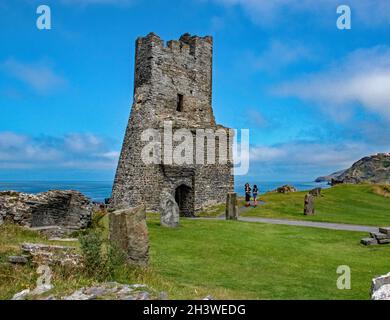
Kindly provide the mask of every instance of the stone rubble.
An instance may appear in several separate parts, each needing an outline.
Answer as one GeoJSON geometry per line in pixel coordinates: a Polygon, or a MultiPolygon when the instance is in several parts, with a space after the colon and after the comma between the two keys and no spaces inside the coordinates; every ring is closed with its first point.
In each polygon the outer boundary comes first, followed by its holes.
{"type": "Polygon", "coordinates": [[[0,223],[9,222],[44,232],[48,231],[52,236],[57,235],[63,236],[64,233],[86,228],[90,225],[93,209],[93,205],[90,199],[89,199],[79,192],[73,191],[52,190],[51,191],[35,194],[30,194],[11,191],[6,191],[0,192],[0,223]]]}
{"type": "Polygon", "coordinates": [[[279,187],[275,190],[272,192],[283,193],[288,193],[297,192],[298,190],[293,186],[288,185],[284,185],[284,186],[279,187]]]}
{"type": "Polygon", "coordinates": [[[23,265],[28,263],[28,256],[9,256],[8,258],[8,262],[14,264],[19,264],[23,265]]]}
{"type": "Polygon", "coordinates": [[[70,247],[53,245],[40,244],[24,243],[20,246],[22,250],[33,263],[39,265],[46,265],[79,266],[82,264],[82,256],[75,252],[78,250],[74,247],[70,247]]]}
{"type": "Polygon", "coordinates": [[[361,239],[361,243],[365,245],[372,245],[385,244],[389,244],[390,242],[390,227],[380,227],[382,228],[378,228],[379,232],[371,232],[369,238],[365,238],[361,239]]]}
{"type": "Polygon", "coordinates": [[[371,299],[374,300],[390,300],[390,273],[388,273],[388,274],[374,278],[372,281],[371,292],[371,299]]]}
{"type": "Polygon", "coordinates": [[[61,296],[50,295],[42,298],[41,295],[51,290],[54,287],[45,285],[44,288],[37,288],[33,290],[27,289],[15,294],[11,300],[25,300],[29,298],[33,299],[54,300],[158,300],[160,296],[164,296],[166,301],[167,296],[164,292],[160,293],[156,293],[145,285],[137,284],[130,285],[128,284],[122,284],[115,282],[106,282],[89,287],[85,287],[75,291],[69,295],[61,296]]]}

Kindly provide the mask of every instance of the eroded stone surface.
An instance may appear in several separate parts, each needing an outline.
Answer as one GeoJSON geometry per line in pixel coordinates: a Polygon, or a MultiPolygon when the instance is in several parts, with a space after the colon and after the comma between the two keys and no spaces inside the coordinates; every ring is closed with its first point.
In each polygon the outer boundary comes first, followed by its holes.
{"type": "Polygon", "coordinates": [[[90,226],[93,207],[92,202],[86,197],[79,192],[75,191],[70,191],[55,190],[37,194],[30,194],[11,191],[0,192],[0,223],[6,221],[33,228],[51,228],[61,234],[66,230],[70,231],[85,228],[90,226]]]}
{"type": "Polygon", "coordinates": [[[29,243],[23,243],[21,246],[22,251],[31,259],[34,264],[41,265],[61,265],[78,266],[82,264],[82,256],[78,254],[75,247],[71,247],[52,245],[29,243]]]}
{"type": "Polygon", "coordinates": [[[229,220],[237,220],[238,218],[237,196],[237,194],[235,193],[228,193],[226,199],[226,219],[229,220]]]}
{"type": "Polygon", "coordinates": [[[175,228],[179,226],[179,224],[180,214],[178,205],[175,200],[175,199],[170,193],[165,191],[166,192],[162,192],[161,196],[160,207],[160,222],[162,226],[170,228],[175,228]]]}
{"type": "Polygon", "coordinates": [[[110,225],[110,241],[112,245],[119,248],[126,256],[128,263],[144,266],[148,264],[149,256],[149,240],[148,231],[146,223],[146,215],[145,206],[142,205],[138,207],[114,211],[109,215],[110,225]]]}
{"type": "Polygon", "coordinates": [[[25,256],[9,256],[8,258],[8,262],[14,264],[27,264],[28,262],[28,258],[25,256]]]}
{"type": "Polygon", "coordinates": [[[310,194],[315,197],[320,197],[321,195],[322,188],[315,188],[311,190],[310,190],[309,194],[310,194]]]}
{"type": "Polygon", "coordinates": [[[274,191],[274,192],[281,193],[286,193],[297,192],[297,189],[293,186],[289,185],[285,185],[280,187],[279,187],[275,190],[274,191]]]}
{"type": "Polygon", "coordinates": [[[306,194],[304,200],[304,215],[314,215],[315,213],[315,208],[314,206],[315,198],[314,196],[310,194],[306,194]]]}
{"type": "MultiPolygon", "coordinates": [[[[177,41],[168,41],[167,45],[153,32],[145,37],[137,38],[136,45],[134,99],[115,178],[112,195],[111,206],[116,209],[131,207],[145,204],[148,211],[158,212],[160,207],[160,191],[167,187],[178,203],[182,215],[191,216],[202,210],[205,204],[225,203],[226,194],[233,191],[234,179],[232,172],[232,154],[231,149],[233,138],[233,131],[224,131],[228,134],[226,158],[219,155],[219,141],[217,130],[227,129],[215,123],[212,107],[212,63],[213,41],[211,37],[201,37],[185,34],[177,41]],[[166,128],[169,132],[171,126],[173,134],[180,129],[187,129],[191,131],[194,151],[196,144],[195,134],[199,128],[209,130],[216,135],[210,139],[216,143],[212,148],[216,155],[215,164],[207,163],[196,165],[196,152],[185,154],[183,164],[172,162],[172,157],[162,158],[160,163],[145,163],[142,159],[142,151],[149,142],[140,138],[145,129],[154,129],[153,137],[157,141],[162,138],[166,128]]],[[[173,141],[173,150],[183,142],[173,141]]],[[[206,161],[207,150],[203,150],[206,161]]],[[[149,152],[160,152],[154,149],[149,152]]]]}
{"type": "Polygon", "coordinates": [[[390,300],[390,273],[388,273],[388,274],[374,278],[372,281],[371,291],[372,299],[375,300],[390,300]]]}
{"type": "Polygon", "coordinates": [[[27,289],[15,294],[11,300],[39,299],[50,300],[158,300],[164,294],[156,292],[145,285],[139,284],[123,284],[115,282],[107,282],[88,287],[81,288],[68,295],[64,296],[58,295],[41,296],[45,293],[53,289],[53,286],[42,286],[33,290],[27,289]]]}
{"type": "Polygon", "coordinates": [[[363,238],[361,241],[362,244],[366,245],[370,245],[381,244],[381,245],[386,244],[390,244],[390,234],[389,232],[390,228],[386,227],[381,227],[380,229],[379,227],[379,232],[371,232],[370,234],[371,238],[363,238]]]}

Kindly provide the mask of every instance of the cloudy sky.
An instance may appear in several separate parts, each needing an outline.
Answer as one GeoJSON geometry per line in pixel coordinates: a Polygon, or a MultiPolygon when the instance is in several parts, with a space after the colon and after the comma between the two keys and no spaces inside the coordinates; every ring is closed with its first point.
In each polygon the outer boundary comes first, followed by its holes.
{"type": "Polygon", "coordinates": [[[36,27],[36,8],[43,2],[32,0],[0,0],[0,110],[0,180],[109,180],[113,177],[132,101],[135,38],[153,31],[166,40],[176,39],[185,32],[214,36],[214,88],[213,105],[218,122],[233,128],[249,128],[251,141],[251,180],[310,181],[318,176],[345,168],[363,156],[379,152],[390,152],[390,2],[386,0],[357,0],[349,1],[327,0],[182,0],[170,1],[114,0],[67,0],[45,1],[52,9],[52,31],[39,31],[36,27]],[[338,30],[336,9],[339,4],[349,4],[352,10],[352,30],[338,30]]]}

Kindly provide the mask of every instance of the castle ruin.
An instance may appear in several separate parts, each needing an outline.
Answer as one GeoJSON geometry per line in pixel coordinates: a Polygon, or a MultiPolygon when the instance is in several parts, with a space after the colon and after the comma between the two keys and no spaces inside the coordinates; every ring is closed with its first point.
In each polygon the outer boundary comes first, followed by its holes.
{"type": "MultiPolygon", "coordinates": [[[[134,207],[144,203],[148,211],[159,211],[161,192],[166,191],[172,194],[179,206],[181,215],[190,216],[208,206],[225,202],[227,193],[233,191],[234,179],[232,172],[232,132],[215,123],[212,107],[212,63],[213,43],[212,36],[201,37],[184,34],[179,40],[168,41],[166,45],[155,33],[136,39],[134,99],[117,169],[112,194],[111,205],[116,208],[134,207]],[[220,161],[220,150],[221,140],[217,134],[212,142],[216,157],[215,164],[207,161],[207,151],[204,156],[205,160],[204,164],[194,163],[175,164],[164,160],[160,163],[146,164],[141,157],[142,151],[147,143],[141,139],[144,130],[152,128],[163,134],[165,123],[171,123],[173,131],[184,128],[195,134],[199,128],[216,132],[221,129],[229,132],[227,143],[228,147],[227,161],[220,161]]],[[[209,141],[205,136],[204,147],[209,141]]],[[[194,149],[196,144],[194,137],[194,149]]]]}

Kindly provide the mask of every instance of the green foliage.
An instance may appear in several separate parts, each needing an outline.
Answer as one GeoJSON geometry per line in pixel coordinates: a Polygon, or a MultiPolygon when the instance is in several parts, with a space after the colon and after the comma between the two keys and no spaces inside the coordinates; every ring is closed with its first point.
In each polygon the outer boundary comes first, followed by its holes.
{"type": "Polygon", "coordinates": [[[88,276],[96,276],[96,275],[105,277],[106,262],[102,250],[103,240],[100,232],[92,229],[87,232],[79,237],[80,245],[83,257],[84,270],[88,276]]]}
{"type": "Polygon", "coordinates": [[[383,166],[386,168],[390,167],[390,160],[384,160],[383,162],[383,166]]]}
{"type": "Polygon", "coordinates": [[[95,211],[92,216],[91,228],[98,229],[104,229],[104,224],[103,220],[107,213],[105,210],[97,210],[99,211],[95,211]]]}
{"type": "Polygon", "coordinates": [[[125,255],[122,250],[110,244],[107,239],[105,239],[101,230],[95,229],[90,229],[79,237],[81,251],[83,258],[83,269],[86,275],[90,277],[95,278],[100,281],[112,280],[114,278],[118,268],[126,265],[126,260],[125,255]]]}

